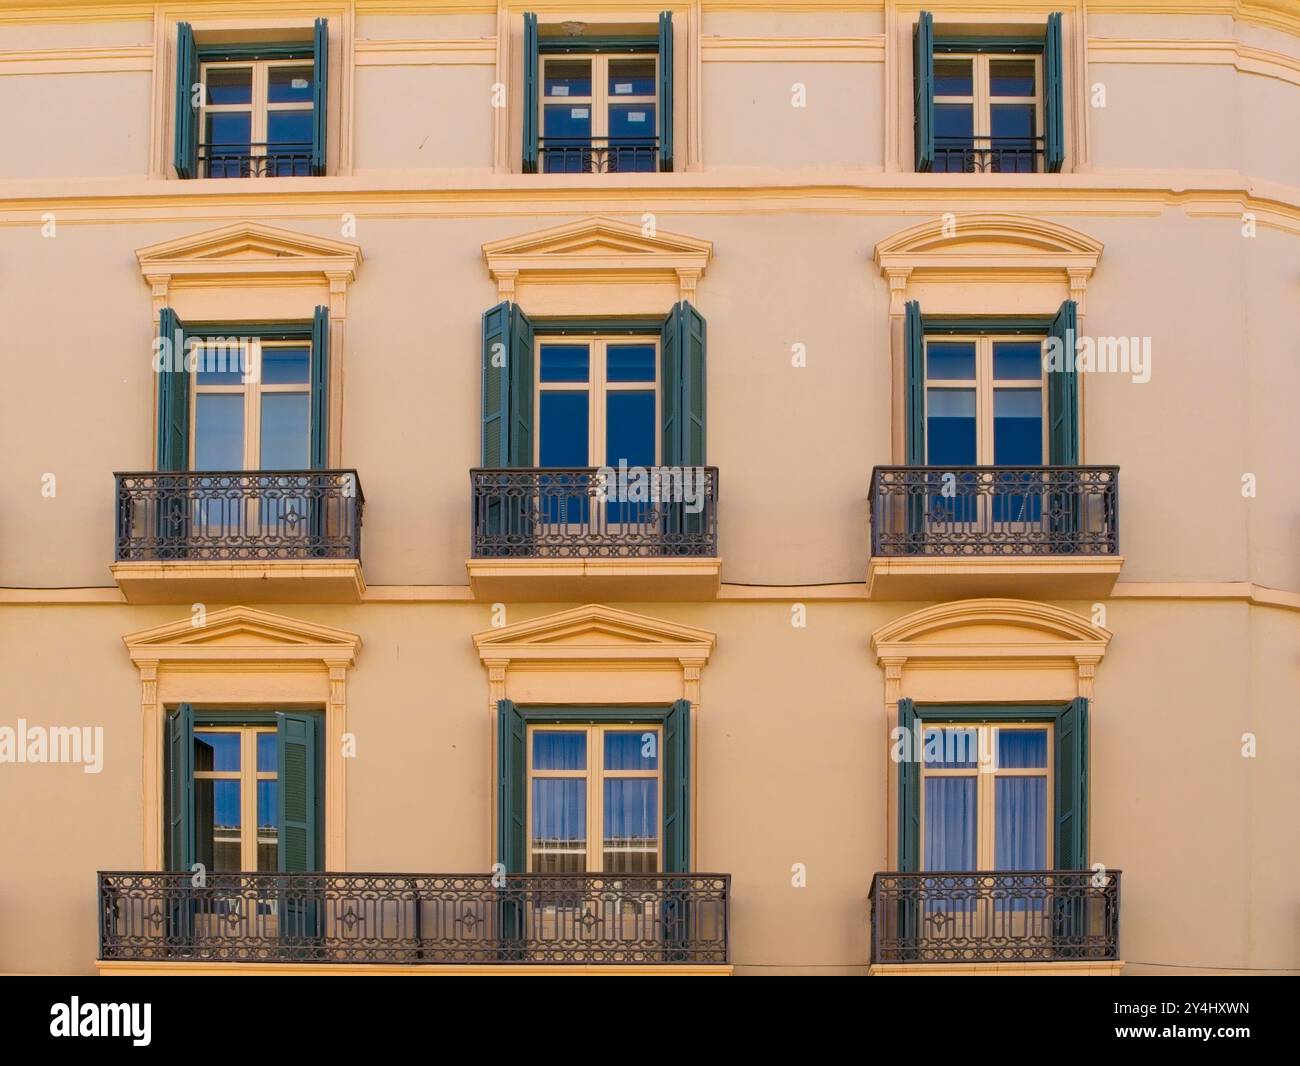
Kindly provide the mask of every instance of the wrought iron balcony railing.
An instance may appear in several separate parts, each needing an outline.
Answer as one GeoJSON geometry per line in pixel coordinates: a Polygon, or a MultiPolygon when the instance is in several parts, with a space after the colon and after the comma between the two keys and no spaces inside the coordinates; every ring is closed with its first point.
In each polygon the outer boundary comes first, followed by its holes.
{"type": "Polygon", "coordinates": [[[539,139],[540,170],[545,173],[605,173],[656,172],[659,168],[658,137],[547,137],[539,139]]]}
{"type": "Polygon", "coordinates": [[[601,468],[541,468],[475,469],[470,471],[473,509],[471,553],[474,558],[604,558],[713,557],[717,555],[717,500],[718,472],[716,467],[643,468],[658,479],[658,490],[627,478],[620,481],[617,469],[602,476],[601,468]]]}
{"type": "Polygon", "coordinates": [[[1074,555],[1118,555],[1118,466],[958,466],[880,466],[873,469],[870,499],[873,556],[939,556],[952,557],[1074,555]]]}
{"type": "Polygon", "coordinates": [[[190,872],[102,872],[98,874],[100,960],[157,961],[358,963],[717,964],[728,962],[729,875],[692,873],[536,875],[348,873],[208,873],[204,888],[194,888],[190,872]]]}
{"type": "Polygon", "coordinates": [[[363,495],[356,470],[315,470],[307,471],[147,472],[116,473],[116,561],[360,559],[363,495]]]}
{"type": "Polygon", "coordinates": [[[204,177],[217,178],[278,177],[285,176],[310,176],[312,172],[312,142],[278,142],[274,143],[247,143],[237,144],[203,143],[198,146],[199,174],[204,177]]]}
{"type": "Polygon", "coordinates": [[[1004,871],[909,873],[887,872],[874,875],[871,890],[871,963],[990,963],[1076,961],[1117,961],[1120,957],[1120,871],[1004,871]]]}
{"type": "Polygon", "coordinates": [[[1044,138],[972,137],[936,136],[935,142],[933,171],[965,173],[1034,173],[1041,170],[1044,153],[1044,138]]]}

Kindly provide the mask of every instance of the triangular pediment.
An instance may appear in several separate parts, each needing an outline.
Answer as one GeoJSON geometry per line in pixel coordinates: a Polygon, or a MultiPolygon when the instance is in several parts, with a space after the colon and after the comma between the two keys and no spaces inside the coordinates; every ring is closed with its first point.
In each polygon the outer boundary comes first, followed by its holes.
{"type": "Polygon", "coordinates": [[[600,259],[612,256],[673,257],[701,257],[705,262],[712,252],[712,243],[706,240],[657,230],[648,233],[644,226],[603,217],[591,217],[574,222],[488,243],[482,248],[489,262],[506,257],[552,257],[575,260],[600,259]]]}
{"type": "Polygon", "coordinates": [[[653,657],[657,653],[667,658],[696,657],[706,660],[715,642],[715,635],[705,630],[613,608],[593,604],[535,618],[476,634],[474,640],[482,659],[507,658],[538,652],[553,657],[588,657],[595,653],[616,656],[622,651],[637,658],[653,657]]]}
{"type": "Polygon", "coordinates": [[[316,659],[352,663],[361,638],[348,632],[243,606],[233,606],[202,615],[188,617],[125,636],[124,640],[133,660],[162,659],[255,659],[261,656],[268,658],[316,659]]]}
{"type": "Polygon", "coordinates": [[[143,274],[147,277],[181,274],[191,275],[239,273],[241,266],[247,273],[316,273],[345,276],[350,280],[361,260],[360,247],[349,242],[300,233],[252,222],[237,223],[141,248],[136,253],[143,274]]]}

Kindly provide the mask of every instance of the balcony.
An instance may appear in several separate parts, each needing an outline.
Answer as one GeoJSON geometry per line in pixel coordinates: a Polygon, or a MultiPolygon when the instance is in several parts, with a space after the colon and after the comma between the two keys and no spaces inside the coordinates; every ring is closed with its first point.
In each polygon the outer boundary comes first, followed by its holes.
{"type": "Polygon", "coordinates": [[[313,150],[312,142],[279,142],[275,143],[237,144],[203,143],[198,146],[199,176],[210,178],[287,177],[312,176],[313,150]]]}
{"type": "Polygon", "coordinates": [[[358,602],[365,588],[361,570],[361,527],[364,498],[355,469],[304,471],[140,472],[116,474],[116,532],[114,577],[129,603],[256,602],[358,602]]]}
{"type": "Polygon", "coordinates": [[[489,602],[516,601],[706,600],[716,596],[721,574],[717,548],[717,468],[711,467],[648,468],[657,478],[647,485],[602,468],[471,469],[472,543],[467,569],[475,597],[489,602]]]}
{"type": "Polygon", "coordinates": [[[596,173],[651,173],[659,171],[659,145],[657,137],[586,137],[544,137],[539,139],[538,146],[540,169],[543,173],[573,174],[596,173]]]}
{"type": "Polygon", "coordinates": [[[211,873],[204,888],[193,887],[190,872],[102,872],[98,874],[99,964],[101,972],[120,970],[212,972],[253,969],[272,964],[302,972],[361,966],[433,972],[472,967],[637,968],[638,972],[697,968],[697,972],[729,972],[729,875],[692,873],[536,875],[347,873],[211,873]]]}
{"type": "Polygon", "coordinates": [[[952,173],[1036,173],[1043,169],[1044,138],[974,137],[936,136],[935,141],[933,171],[952,173]]]}
{"type": "Polygon", "coordinates": [[[1122,964],[1120,954],[1120,871],[1046,871],[876,873],[870,888],[872,974],[933,973],[1046,972],[1117,975],[1122,964]]]}
{"type": "Polygon", "coordinates": [[[1123,563],[1118,540],[1118,466],[972,466],[968,467],[890,466],[873,469],[870,497],[871,523],[871,557],[868,574],[868,593],[872,598],[890,600],[952,599],[985,596],[1012,596],[1032,598],[1096,598],[1110,594],[1123,563]]]}

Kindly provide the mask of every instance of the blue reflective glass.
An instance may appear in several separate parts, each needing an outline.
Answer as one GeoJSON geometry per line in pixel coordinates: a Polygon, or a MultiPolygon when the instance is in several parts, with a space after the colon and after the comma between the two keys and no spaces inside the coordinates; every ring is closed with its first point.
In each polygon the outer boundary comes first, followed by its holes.
{"type": "Polygon", "coordinates": [[[630,104],[609,105],[609,136],[615,140],[649,140],[656,136],[656,117],[655,105],[650,103],[630,104]]]}
{"type": "Polygon", "coordinates": [[[1035,65],[1033,60],[1008,59],[1006,60],[991,60],[989,64],[990,84],[990,95],[995,97],[1002,96],[1033,96],[1035,92],[1035,65]]]}
{"type": "Polygon", "coordinates": [[[1047,730],[998,729],[998,768],[1010,769],[1047,768],[1047,730]]]}
{"type": "Polygon", "coordinates": [[[548,97],[590,97],[592,88],[590,60],[564,60],[554,59],[545,61],[543,69],[544,95],[548,97]]]}
{"type": "Polygon", "coordinates": [[[533,841],[579,848],[586,843],[586,780],[581,778],[535,778],[533,782],[533,841]]]}
{"type": "Polygon", "coordinates": [[[206,100],[209,105],[233,105],[250,104],[252,99],[252,72],[250,67],[210,67],[205,69],[206,100]]]}
{"type": "Polygon", "coordinates": [[[546,730],[536,730],[532,732],[533,744],[533,768],[537,770],[584,770],[586,766],[586,732],[565,732],[546,730]]]}
{"type": "Polygon", "coordinates": [[[251,114],[247,112],[208,112],[207,117],[207,142],[213,154],[219,154],[224,150],[235,153],[248,153],[251,139],[251,114]]]}
{"type": "Polygon", "coordinates": [[[545,383],[556,382],[586,382],[589,378],[589,347],[584,344],[543,344],[540,350],[540,381],[545,383]]]}
{"type": "Polygon", "coordinates": [[[264,470],[304,470],[309,464],[309,397],[307,392],[290,393],[264,393],[261,398],[261,445],[260,468],[264,470]]]}
{"type": "Polygon", "coordinates": [[[268,144],[272,146],[292,146],[304,150],[312,144],[313,115],[310,109],[288,111],[276,111],[268,113],[268,144]]]}
{"type": "Polygon", "coordinates": [[[972,775],[956,777],[930,777],[925,779],[925,845],[924,868],[933,871],[962,871],[975,869],[977,820],[976,777],[972,775]]]}
{"type": "Polygon", "coordinates": [[[278,772],[278,763],[277,738],[275,733],[258,733],[257,738],[257,771],[262,772],[278,772]]]}
{"type": "MultiPolygon", "coordinates": [[[[998,777],[995,782],[994,864],[997,870],[1044,870],[1047,866],[1047,816],[1046,777],[998,777]]],[[[998,902],[1012,910],[1020,910],[1028,906],[1037,906],[1037,900],[1013,899],[998,902]]]]}
{"type": "Polygon", "coordinates": [[[973,92],[972,66],[970,59],[935,59],[933,72],[934,76],[934,96],[971,96],[973,92]]]}
{"type": "Polygon", "coordinates": [[[310,356],[310,347],[276,347],[262,348],[260,375],[263,384],[308,384],[310,356]]]}
{"type": "Polygon", "coordinates": [[[954,389],[932,388],[927,391],[927,431],[926,436],[927,458],[930,465],[975,465],[976,461],[976,439],[975,393],[973,389],[954,389]]]}
{"type": "Polygon", "coordinates": [[[993,104],[991,108],[991,131],[995,147],[1001,142],[1010,141],[1014,144],[1024,144],[1035,135],[1035,109],[1033,104],[993,104]]]}
{"type": "Polygon", "coordinates": [[[591,110],[589,105],[553,105],[549,104],[544,107],[542,136],[547,140],[562,139],[577,139],[586,142],[590,140],[591,122],[591,110]]]}
{"type": "Polygon", "coordinates": [[[242,394],[199,394],[196,399],[195,451],[192,468],[199,471],[241,470],[244,466],[244,398],[242,394]]]}
{"type": "Polygon", "coordinates": [[[658,732],[652,729],[608,731],[604,734],[604,765],[606,770],[653,770],[658,768],[658,732]]]}
{"type": "Polygon", "coordinates": [[[945,104],[934,105],[935,135],[940,146],[957,144],[970,145],[973,135],[973,107],[969,104],[945,104]]]}
{"type": "Polygon", "coordinates": [[[588,465],[589,455],[588,397],[587,391],[542,391],[540,402],[539,465],[546,467],[584,467],[588,465]]]}
{"type": "Polygon", "coordinates": [[[604,783],[604,842],[606,846],[621,844],[638,844],[645,845],[658,840],[658,780],[653,778],[607,778],[604,783]]]}
{"type": "Polygon", "coordinates": [[[936,727],[925,730],[924,752],[925,766],[936,768],[975,768],[978,763],[978,730],[971,728],[949,727],[936,727]]]}
{"type": "Polygon", "coordinates": [[[1041,389],[1018,389],[994,389],[994,461],[995,465],[1018,466],[1038,465],[1042,463],[1042,434],[1043,422],[1041,389]]]}
{"type": "Polygon", "coordinates": [[[655,393],[651,391],[614,391],[607,393],[607,420],[606,463],[611,466],[617,466],[621,460],[632,466],[652,467],[655,461],[656,426],[655,421],[655,393]]]}
{"type": "Polygon", "coordinates": [[[611,382],[654,382],[656,374],[655,346],[651,344],[620,344],[607,346],[606,367],[607,380],[611,382]]]}
{"type": "Polygon", "coordinates": [[[998,380],[1041,380],[1043,347],[1041,340],[1026,340],[1024,341],[998,341],[993,343],[993,366],[994,378],[998,380]]]}
{"type": "Polygon", "coordinates": [[[238,772],[240,768],[240,736],[234,733],[200,731],[196,729],[194,733],[194,767],[196,771],[209,771],[238,772]]]}
{"type": "Polygon", "coordinates": [[[278,797],[278,782],[274,780],[258,780],[257,785],[258,809],[258,830],[275,829],[278,823],[277,801],[278,797]]]}
{"type": "Polygon", "coordinates": [[[652,96],[656,94],[656,70],[655,59],[648,57],[612,60],[609,64],[609,93],[610,97],[627,96],[652,96]]]}
{"type": "Polygon", "coordinates": [[[282,67],[271,67],[268,73],[268,103],[311,103],[313,98],[313,66],[309,64],[304,66],[282,67]]]}
{"type": "Polygon", "coordinates": [[[216,339],[205,343],[188,345],[193,360],[187,359],[187,363],[193,366],[196,373],[196,380],[199,385],[241,385],[250,368],[247,345],[235,339],[216,339]]]}
{"type": "Polygon", "coordinates": [[[926,368],[927,378],[931,380],[974,380],[976,375],[976,354],[975,343],[970,341],[939,341],[931,340],[926,343],[926,368]]]}

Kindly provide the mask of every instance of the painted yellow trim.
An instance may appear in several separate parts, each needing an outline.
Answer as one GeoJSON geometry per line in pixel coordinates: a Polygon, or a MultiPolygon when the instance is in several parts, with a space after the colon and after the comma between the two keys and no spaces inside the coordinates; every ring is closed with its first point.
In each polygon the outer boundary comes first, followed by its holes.
{"type": "Polygon", "coordinates": [[[1239,73],[1269,77],[1300,86],[1300,57],[1258,47],[1233,39],[1091,38],[1088,45],[1088,59],[1092,63],[1180,65],[1230,65],[1239,73]]]}
{"type": "Polygon", "coordinates": [[[363,976],[367,975],[420,977],[453,976],[731,976],[734,968],[730,965],[595,965],[430,964],[426,965],[376,964],[238,963],[184,962],[163,963],[108,961],[95,961],[99,976],[363,976]]]}
{"type": "Polygon", "coordinates": [[[1104,598],[1112,592],[1124,561],[1122,556],[1045,556],[1021,558],[872,557],[868,566],[867,596],[875,600],[921,600],[938,597],[951,598],[1013,594],[1049,599],[1104,598]]]}
{"type": "Polygon", "coordinates": [[[366,591],[360,560],[220,562],[175,560],[163,562],[120,562],[112,565],[110,569],[128,604],[154,604],[208,602],[307,603],[356,603],[361,601],[366,591]]]}
{"type": "Polygon", "coordinates": [[[14,50],[0,52],[0,76],[103,73],[150,73],[153,69],[153,48],[146,46],[99,46],[95,47],[14,50]]]}
{"type": "Polygon", "coordinates": [[[495,63],[497,43],[495,36],[479,38],[423,40],[410,39],[358,40],[356,44],[356,67],[451,65],[476,65],[491,66],[495,63]]]}
{"type": "Polygon", "coordinates": [[[182,276],[189,278],[268,278],[284,279],[316,274],[328,279],[353,280],[362,261],[361,248],[354,243],[305,234],[250,221],[241,222],[139,248],[135,253],[142,274],[148,279],[182,276]]]}
{"type": "Polygon", "coordinates": [[[721,560],[717,557],[681,559],[469,559],[466,566],[475,600],[493,602],[560,602],[577,599],[669,601],[694,601],[715,599],[720,585],[721,560]]]}
{"type": "Polygon", "coordinates": [[[883,63],[885,59],[885,36],[880,34],[860,36],[829,37],[776,35],[735,37],[706,36],[701,39],[701,59],[707,63],[730,62],[757,63],[883,63]]]}
{"type": "Polygon", "coordinates": [[[346,761],[343,755],[343,736],[347,728],[346,680],[361,643],[356,634],[238,605],[126,635],[122,638],[139,673],[141,686],[143,868],[161,869],[163,858],[163,721],[167,708],[181,702],[264,707],[268,704],[323,706],[326,720],[325,868],[346,871],[346,761]]]}
{"type": "Polygon", "coordinates": [[[870,976],[1119,976],[1124,966],[1124,961],[1104,962],[1063,961],[1059,962],[1006,963],[884,964],[873,964],[867,969],[870,976]]]}

